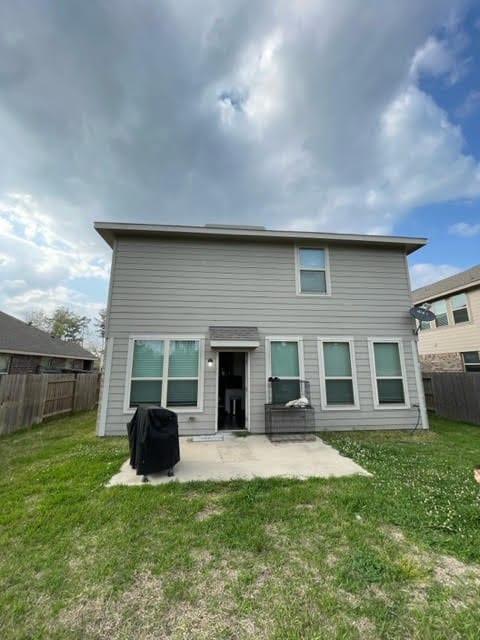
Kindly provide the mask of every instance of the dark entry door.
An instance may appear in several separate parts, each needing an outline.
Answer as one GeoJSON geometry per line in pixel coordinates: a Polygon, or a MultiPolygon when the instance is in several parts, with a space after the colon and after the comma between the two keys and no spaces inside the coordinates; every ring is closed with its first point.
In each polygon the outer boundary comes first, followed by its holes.
{"type": "Polygon", "coordinates": [[[246,352],[219,352],[218,379],[218,430],[233,430],[245,428],[246,395],[246,352]]]}

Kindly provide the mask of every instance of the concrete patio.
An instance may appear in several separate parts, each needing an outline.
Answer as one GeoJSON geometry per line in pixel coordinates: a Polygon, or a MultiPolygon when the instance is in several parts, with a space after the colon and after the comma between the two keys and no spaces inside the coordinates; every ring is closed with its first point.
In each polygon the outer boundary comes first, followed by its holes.
{"type": "MultiPolygon", "coordinates": [[[[154,485],[175,481],[182,482],[214,480],[219,481],[226,481],[234,479],[245,479],[279,477],[303,479],[310,477],[336,477],[354,475],[371,475],[352,460],[340,455],[338,451],[321,440],[273,443],[264,435],[256,435],[245,437],[238,437],[233,434],[224,434],[223,440],[200,442],[188,437],[180,438],[180,462],[175,466],[175,477],[168,477],[166,472],[148,475],[149,482],[154,485]]],[[[112,477],[107,486],[124,485],[142,485],[142,476],[138,476],[127,460],[116,475],[112,477]]]]}

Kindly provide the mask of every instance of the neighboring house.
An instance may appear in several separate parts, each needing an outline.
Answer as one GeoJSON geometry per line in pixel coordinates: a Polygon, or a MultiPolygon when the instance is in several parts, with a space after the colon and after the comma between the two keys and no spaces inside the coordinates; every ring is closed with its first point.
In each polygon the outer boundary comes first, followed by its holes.
{"type": "Polygon", "coordinates": [[[50,373],[60,373],[66,371],[74,371],[83,372],[92,370],[95,356],[76,343],[63,341],[16,318],[0,311],[0,374],[50,373]]]}
{"type": "Polygon", "coordinates": [[[302,379],[309,380],[316,430],[414,428],[421,411],[422,426],[428,428],[416,346],[415,325],[409,314],[411,299],[406,255],[425,245],[426,239],[266,230],[262,227],[211,225],[198,227],[100,223],[94,227],[113,249],[106,331],[105,377],[98,423],[99,435],[123,434],[138,404],[158,403],[177,412],[181,434],[213,434],[218,429],[245,428],[258,434],[265,431],[265,404],[270,400],[269,377],[281,378],[274,400],[282,402],[299,397],[302,379]]]}
{"type": "Polygon", "coordinates": [[[416,305],[429,304],[437,319],[431,322],[423,322],[419,336],[419,350],[422,369],[429,372],[438,371],[480,371],[480,264],[465,271],[413,291],[412,296],[416,305]]]}

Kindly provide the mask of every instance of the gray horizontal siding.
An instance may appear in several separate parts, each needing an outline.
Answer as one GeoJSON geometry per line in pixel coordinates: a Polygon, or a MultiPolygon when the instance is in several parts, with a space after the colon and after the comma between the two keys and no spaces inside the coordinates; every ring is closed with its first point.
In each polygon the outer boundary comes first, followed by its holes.
{"type": "Polygon", "coordinates": [[[266,394],[265,341],[266,336],[290,335],[303,337],[305,376],[311,383],[312,402],[316,409],[317,429],[404,428],[414,426],[418,410],[374,410],[367,337],[379,336],[403,338],[408,381],[411,403],[418,403],[411,347],[412,322],[408,314],[410,295],[404,255],[400,250],[336,245],[330,249],[331,296],[302,296],[296,294],[294,248],[293,244],[244,241],[181,240],[118,240],[112,277],[109,334],[115,338],[108,398],[106,433],[123,434],[131,415],[123,413],[128,337],[133,334],[194,334],[206,336],[206,347],[204,361],[204,409],[203,413],[179,414],[180,433],[212,433],[215,425],[216,397],[216,371],[206,367],[206,361],[216,354],[208,349],[208,327],[217,324],[258,326],[261,346],[251,353],[250,381],[251,431],[263,431],[266,394]],[[321,411],[317,340],[321,336],[354,336],[360,406],[358,411],[321,411]]]}

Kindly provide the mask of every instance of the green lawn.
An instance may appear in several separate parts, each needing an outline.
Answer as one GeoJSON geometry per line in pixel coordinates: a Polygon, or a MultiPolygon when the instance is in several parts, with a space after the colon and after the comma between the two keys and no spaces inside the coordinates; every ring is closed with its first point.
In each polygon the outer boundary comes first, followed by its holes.
{"type": "Polygon", "coordinates": [[[366,638],[405,639],[479,638],[480,630],[480,486],[473,482],[472,468],[480,462],[480,428],[433,418],[431,431],[425,434],[391,433],[330,434],[324,438],[372,472],[375,476],[301,481],[279,479],[181,485],[104,488],[104,484],[127,457],[126,438],[96,439],[93,414],[81,414],[0,438],[0,638],[5,639],[189,639],[260,639],[297,640],[366,638]]]}

